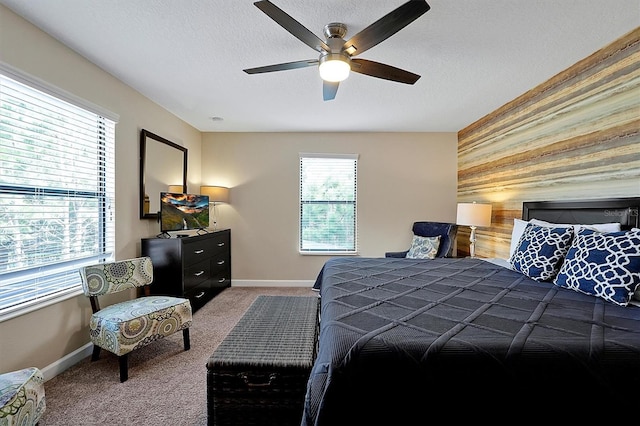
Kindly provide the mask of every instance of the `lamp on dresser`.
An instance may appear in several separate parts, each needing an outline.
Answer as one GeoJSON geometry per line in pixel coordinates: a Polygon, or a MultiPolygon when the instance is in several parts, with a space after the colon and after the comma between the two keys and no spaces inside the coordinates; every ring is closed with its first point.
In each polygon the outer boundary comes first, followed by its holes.
{"type": "Polygon", "coordinates": [[[212,204],[213,228],[214,231],[217,230],[217,210],[216,206],[220,203],[229,203],[229,188],[221,186],[200,186],[200,194],[209,196],[209,203],[212,204]]]}
{"type": "Polygon", "coordinates": [[[492,207],[491,204],[483,204],[474,202],[472,203],[458,203],[457,208],[457,219],[456,223],[459,225],[470,226],[471,231],[470,236],[470,257],[475,258],[475,247],[476,237],[475,233],[477,227],[486,227],[490,226],[491,222],[492,207]]]}
{"type": "Polygon", "coordinates": [[[181,193],[185,193],[185,191],[183,185],[169,185],[168,188],[168,192],[171,193],[176,193],[180,194],[181,193]]]}

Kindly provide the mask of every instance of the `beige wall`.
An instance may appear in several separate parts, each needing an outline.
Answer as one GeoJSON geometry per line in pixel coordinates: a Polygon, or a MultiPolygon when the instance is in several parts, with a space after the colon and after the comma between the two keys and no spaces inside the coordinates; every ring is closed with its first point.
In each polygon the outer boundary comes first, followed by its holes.
{"type": "MultiPolygon", "coordinates": [[[[4,7],[0,5],[0,60],[29,74],[120,115],[116,130],[116,258],[121,259],[139,255],[141,238],[157,235],[160,226],[154,221],[139,219],[139,131],[144,128],[188,148],[188,190],[196,192],[200,182],[232,186],[231,204],[220,207],[220,226],[232,228],[232,272],[234,280],[278,280],[305,281],[314,279],[325,257],[297,256],[298,151],[355,152],[360,154],[359,183],[359,224],[361,255],[380,256],[386,251],[405,249],[409,244],[411,222],[421,219],[455,220],[456,160],[456,134],[208,134],[204,135],[56,41],[4,7]]],[[[87,325],[91,310],[87,299],[80,295],[0,323],[0,372],[32,366],[45,368],[89,343],[87,325]]]]}
{"type": "Polygon", "coordinates": [[[252,280],[313,280],[328,256],[300,255],[297,250],[298,232],[299,152],[359,154],[357,183],[358,187],[358,235],[360,256],[376,257],[384,256],[384,252],[408,249],[411,239],[411,224],[417,220],[455,221],[457,137],[455,133],[204,133],[202,150],[202,179],[205,184],[230,186],[230,204],[219,206],[219,228],[231,228],[232,242],[232,284],[252,280]]]}
{"type": "MultiPolygon", "coordinates": [[[[0,61],[120,115],[120,120],[116,127],[116,258],[121,259],[138,255],[140,250],[140,238],[158,234],[157,222],[139,220],[138,196],[139,192],[139,130],[144,128],[186,147],[189,151],[189,183],[200,183],[200,159],[201,133],[56,41],[4,7],[0,5],[0,61]]],[[[91,310],[87,299],[81,295],[33,312],[0,323],[0,372],[31,366],[43,368],[88,343],[88,332],[87,325],[91,310]]]]}
{"type": "MultiPolygon", "coordinates": [[[[522,201],[591,199],[640,196],[640,27],[591,55],[459,132],[458,177],[458,200],[463,201],[491,202],[493,206],[493,222],[491,228],[478,229],[476,252],[481,256],[508,258],[513,218],[521,218],[522,201]]],[[[468,246],[468,228],[464,226],[458,236],[458,249],[468,246]]]]}
{"type": "MultiPolygon", "coordinates": [[[[638,116],[629,121],[625,112],[615,108],[615,120],[609,120],[611,107],[625,105],[638,112],[638,34],[622,48],[610,47],[604,56],[562,74],[460,132],[460,154],[455,133],[284,133],[202,133],[167,112],[0,5],[0,60],[113,112],[121,117],[116,129],[116,258],[138,256],[141,238],[158,234],[157,222],[138,219],[139,132],[143,127],[189,149],[188,189],[195,192],[201,183],[231,187],[230,204],[219,207],[219,227],[232,229],[232,280],[241,284],[272,280],[298,282],[313,280],[327,256],[300,256],[297,251],[298,225],[298,152],[359,153],[358,190],[359,255],[381,257],[385,252],[407,249],[411,236],[410,227],[414,220],[455,221],[455,201],[493,201],[496,226],[484,235],[480,231],[477,254],[503,256],[511,221],[523,200],[640,195],[638,116]],[[500,174],[502,169],[519,170],[533,161],[526,151],[535,142],[538,165],[548,161],[551,146],[560,159],[576,145],[591,171],[569,159],[549,170],[542,168],[527,175],[539,179],[506,179],[500,174]],[[574,130],[587,120],[614,137],[587,144],[574,130]],[[577,182],[574,173],[562,174],[569,165],[581,176],[577,182]],[[555,170],[552,181],[543,177],[555,170]],[[625,126],[631,130],[617,132],[625,126]]],[[[91,310],[85,296],[79,296],[0,323],[0,372],[31,366],[44,368],[87,344],[87,325],[91,310]]]]}

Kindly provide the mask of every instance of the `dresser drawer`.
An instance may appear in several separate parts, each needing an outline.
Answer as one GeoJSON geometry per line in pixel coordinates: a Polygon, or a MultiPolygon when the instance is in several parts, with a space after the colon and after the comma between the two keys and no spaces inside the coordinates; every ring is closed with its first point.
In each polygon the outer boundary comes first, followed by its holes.
{"type": "Polygon", "coordinates": [[[183,260],[185,268],[200,262],[205,259],[209,259],[213,252],[213,246],[210,241],[204,240],[199,240],[195,241],[185,242],[183,246],[183,260]]]}
{"type": "Polygon", "coordinates": [[[192,310],[195,311],[204,305],[204,304],[211,299],[211,290],[210,283],[206,282],[194,288],[187,292],[185,292],[184,297],[190,300],[192,306],[192,310]]]}
{"type": "Polygon", "coordinates": [[[211,275],[215,275],[228,269],[229,269],[230,260],[230,256],[228,252],[221,252],[214,255],[211,260],[211,275]]]}
{"type": "Polygon", "coordinates": [[[211,263],[209,259],[204,259],[198,263],[187,268],[185,268],[184,275],[184,291],[187,292],[191,291],[191,289],[196,287],[205,281],[209,280],[211,276],[211,263]]]}
{"type": "Polygon", "coordinates": [[[230,275],[228,271],[227,269],[227,271],[223,271],[218,274],[212,276],[211,283],[213,288],[221,288],[228,287],[230,284],[230,275]]]}
{"type": "Polygon", "coordinates": [[[230,245],[230,232],[222,232],[217,234],[207,242],[211,245],[210,246],[211,254],[214,255],[223,252],[228,252],[230,245]]]}

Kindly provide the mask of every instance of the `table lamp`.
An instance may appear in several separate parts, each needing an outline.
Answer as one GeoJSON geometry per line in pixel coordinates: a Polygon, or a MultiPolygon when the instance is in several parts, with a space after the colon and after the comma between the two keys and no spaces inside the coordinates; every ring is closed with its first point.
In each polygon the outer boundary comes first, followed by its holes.
{"type": "Polygon", "coordinates": [[[491,218],[492,208],[491,204],[482,204],[474,202],[472,203],[458,203],[457,208],[457,219],[456,223],[459,225],[470,226],[471,230],[470,237],[470,257],[475,258],[475,246],[476,238],[475,231],[478,226],[485,227],[490,226],[491,222],[491,218]]]}
{"type": "Polygon", "coordinates": [[[229,188],[220,186],[200,186],[200,194],[209,196],[209,203],[212,204],[213,228],[214,231],[217,230],[217,212],[216,208],[217,204],[222,203],[229,203],[229,188]]]}

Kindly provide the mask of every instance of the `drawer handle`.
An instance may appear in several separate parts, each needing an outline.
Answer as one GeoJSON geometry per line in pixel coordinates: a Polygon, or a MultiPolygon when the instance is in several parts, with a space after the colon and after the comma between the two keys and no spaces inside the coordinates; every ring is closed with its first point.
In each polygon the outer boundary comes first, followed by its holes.
{"type": "Polygon", "coordinates": [[[261,382],[256,382],[255,379],[251,380],[248,373],[238,373],[238,377],[249,387],[262,387],[271,386],[274,381],[278,378],[278,375],[275,373],[270,374],[266,382],[263,378],[261,382]]]}
{"type": "Polygon", "coordinates": [[[225,260],[218,260],[217,263],[219,265],[223,265],[225,262],[225,260]]]}
{"type": "Polygon", "coordinates": [[[218,282],[221,283],[225,282],[226,280],[226,278],[222,277],[224,278],[220,278],[218,282]]]}
{"type": "Polygon", "coordinates": [[[194,253],[196,254],[200,254],[204,253],[204,250],[202,249],[198,250],[195,250],[194,253]]]}
{"type": "Polygon", "coordinates": [[[206,272],[204,270],[194,273],[194,276],[198,277],[204,274],[206,272]]]}
{"type": "Polygon", "coordinates": [[[194,296],[195,299],[199,299],[203,297],[206,293],[203,291],[197,295],[194,296]]]}
{"type": "Polygon", "coordinates": [[[222,247],[226,244],[223,242],[219,242],[218,245],[218,247],[222,247]]]}

